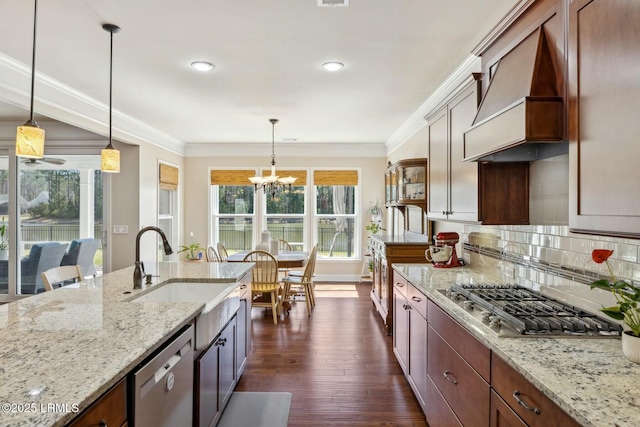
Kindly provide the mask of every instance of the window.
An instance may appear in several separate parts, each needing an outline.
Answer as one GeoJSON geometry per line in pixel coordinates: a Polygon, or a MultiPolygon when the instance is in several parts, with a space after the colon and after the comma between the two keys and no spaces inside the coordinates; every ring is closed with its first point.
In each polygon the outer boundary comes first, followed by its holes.
{"type": "Polygon", "coordinates": [[[306,218],[305,214],[306,196],[305,192],[307,177],[306,171],[292,170],[277,170],[278,176],[292,176],[297,178],[294,185],[279,194],[275,197],[265,196],[266,204],[265,216],[267,228],[270,232],[272,238],[285,240],[296,249],[303,249],[305,240],[306,218]]]}
{"type": "Polygon", "coordinates": [[[356,201],[358,178],[358,170],[315,170],[314,175],[315,201],[315,214],[314,218],[316,241],[318,245],[318,256],[340,258],[355,258],[357,253],[357,243],[358,233],[356,233],[356,201]]]}
{"type": "MultiPolygon", "coordinates": [[[[158,226],[165,234],[170,245],[175,248],[177,247],[177,226],[178,220],[174,217],[177,210],[177,197],[179,169],[176,167],[162,163],[159,163],[159,170],[158,210],[158,226]]],[[[157,235],[158,255],[158,259],[164,261],[168,261],[172,259],[172,255],[165,255],[160,237],[157,235]]]]}
{"type": "Polygon", "coordinates": [[[255,176],[255,170],[212,170],[210,179],[211,187],[212,222],[211,243],[222,242],[229,253],[234,253],[239,251],[250,250],[255,246],[255,230],[254,187],[249,182],[248,177],[255,176]]]}

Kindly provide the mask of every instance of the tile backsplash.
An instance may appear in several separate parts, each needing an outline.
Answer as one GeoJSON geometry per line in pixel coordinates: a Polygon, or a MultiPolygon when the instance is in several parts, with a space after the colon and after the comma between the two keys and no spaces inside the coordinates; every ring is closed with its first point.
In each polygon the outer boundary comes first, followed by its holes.
{"type": "Polygon", "coordinates": [[[593,262],[591,255],[592,249],[610,249],[614,251],[609,261],[617,278],[640,282],[640,240],[571,233],[567,225],[493,226],[465,225],[462,240],[464,244],[463,256],[472,267],[502,282],[509,282],[540,291],[555,298],[591,311],[596,311],[603,306],[613,305],[614,297],[608,292],[597,289],[591,290],[588,283],[601,277],[609,277],[606,265],[593,262]]]}

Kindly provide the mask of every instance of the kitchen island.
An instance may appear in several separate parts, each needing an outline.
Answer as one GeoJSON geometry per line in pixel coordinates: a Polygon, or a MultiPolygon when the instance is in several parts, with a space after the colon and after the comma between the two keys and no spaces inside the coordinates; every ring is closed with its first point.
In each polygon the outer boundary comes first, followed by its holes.
{"type": "Polygon", "coordinates": [[[425,264],[395,264],[394,269],[455,320],[469,333],[523,376],[582,426],[609,426],[628,427],[640,425],[640,387],[637,380],[640,376],[640,365],[630,362],[622,355],[620,339],[566,338],[561,337],[547,338],[501,338],[491,329],[448,298],[439,291],[448,288],[451,284],[486,283],[500,283],[493,278],[485,276],[468,268],[435,269],[425,264]]]}
{"type": "MultiPolygon", "coordinates": [[[[157,285],[149,285],[141,290],[132,290],[133,266],[66,287],[0,306],[0,405],[0,426],[61,426],[69,422],[163,344],[166,340],[195,318],[204,307],[205,303],[128,302],[157,285]]],[[[230,291],[251,268],[253,264],[243,263],[166,262],[157,264],[154,270],[160,276],[153,279],[156,284],[172,281],[216,282],[229,283],[230,291]]]]}

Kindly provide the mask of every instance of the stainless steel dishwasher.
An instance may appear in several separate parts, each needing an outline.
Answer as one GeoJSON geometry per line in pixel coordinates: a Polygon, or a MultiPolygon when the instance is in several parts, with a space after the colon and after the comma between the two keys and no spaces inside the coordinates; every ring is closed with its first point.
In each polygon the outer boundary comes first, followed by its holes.
{"type": "Polygon", "coordinates": [[[164,348],[136,371],[133,375],[133,427],[164,427],[191,426],[193,417],[193,386],[194,364],[194,326],[189,326],[166,344],[164,348]]]}

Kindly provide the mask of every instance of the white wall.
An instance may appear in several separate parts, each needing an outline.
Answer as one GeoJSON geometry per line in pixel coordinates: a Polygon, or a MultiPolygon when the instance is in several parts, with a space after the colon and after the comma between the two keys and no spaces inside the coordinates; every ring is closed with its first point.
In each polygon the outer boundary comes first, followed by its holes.
{"type": "MultiPolygon", "coordinates": [[[[253,168],[267,167],[269,159],[263,156],[257,157],[246,157],[240,156],[234,157],[211,156],[207,157],[185,157],[184,162],[184,207],[185,205],[183,235],[188,237],[190,232],[194,232],[194,241],[203,244],[217,242],[207,242],[209,231],[209,168],[214,167],[237,168],[248,167],[253,168]]],[[[277,168],[293,168],[306,167],[339,168],[358,167],[361,171],[360,181],[361,187],[360,211],[362,215],[362,230],[361,241],[366,242],[367,233],[364,228],[365,222],[368,218],[367,211],[375,202],[384,200],[384,170],[386,166],[386,159],[382,157],[325,157],[320,154],[312,157],[289,157],[277,158],[277,168]]],[[[316,274],[319,280],[358,280],[363,260],[359,259],[354,261],[337,261],[333,260],[329,263],[319,260],[316,269],[316,274]]],[[[361,247],[360,253],[364,252],[361,247]]]]}

